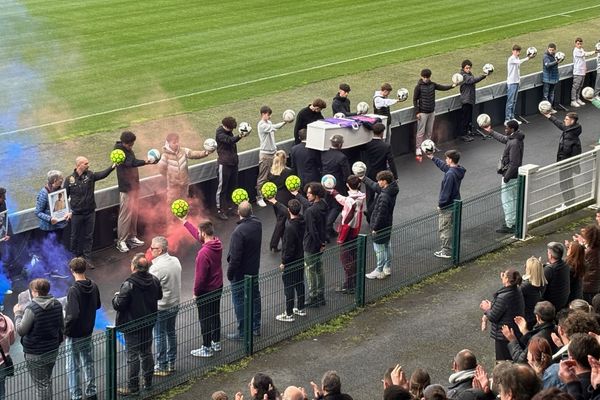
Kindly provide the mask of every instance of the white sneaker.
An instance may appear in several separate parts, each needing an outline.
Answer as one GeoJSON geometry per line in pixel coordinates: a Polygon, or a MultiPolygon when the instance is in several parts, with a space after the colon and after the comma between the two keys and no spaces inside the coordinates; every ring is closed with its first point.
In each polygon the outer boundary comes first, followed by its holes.
{"type": "Polygon", "coordinates": [[[580,104],[576,101],[572,101],[570,104],[571,107],[580,107],[580,104]]]}
{"type": "Polygon", "coordinates": [[[384,275],[386,276],[390,276],[391,274],[391,268],[387,267],[384,267],[383,272],[384,275]]]}
{"type": "Polygon", "coordinates": [[[560,212],[566,210],[568,208],[564,203],[559,206],[560,207],[555,208],[555,211],[560,212]]]}
{"type": "Polygon", "coordinates": [[[522,121],[515,119],[514,119],[518,124],[519,125],[523,124],[522,123],[522,121]]]}
{"type": "Polygon", "coordinates": [[[440,258],[449,259],[453,256],[443,251],[445,250],[441,250],[434,252],[434,256],[440,258]]]}
{"type": "Polygon", "coordinates": [[[276,316],[276,320],[283,322],[294,322],[295,320],[294,316],[292,315],[287,315],[285,312],[281,314],[276,316]]]}
{"type": "Polygon", "coordinates": [[[267,205],[263,198],[259,198],[258,200],[257,198],[257,204],[261,207],[266,207],[267,205]]]}
{"type": "Polygon", "coordinates": [[[583,101],[584,100],[578,99],[577,102],[578,102],[580,106],[583,106],[587,103],[583,101]]]}
{"type": "Polygon", "coordinates": [[[385,279],[386,277],[386,275],[382,272],[380,272],[375,269],[375,270],[370,273],[365,275],[367,279],[385,279]]]}
{"type": "Polygon", "coordinates": [[[422,156],[422,150],[419,148],[417,148],[415,152],[416,156],[422,156]]]}
{"type": "Polygon", "coordinates": [[[116,246],[117,250],[123,253],[125,253],[129,251],[130,250],[126,243],[123,241],[118,241],[116,246]]]}
{"type": "Polygon", "coordinates": [[[306,316],[307,314],[305,310],[303,309],[301,310],[297,308],[293,308],[293,312],[295,315],[302,316],[306,316]]]}
{"type": "Polygon", "coordinates": [[[218,352],[222,350],[222,348],[220,342],[217,342],[211,341],[211,350],[214,352],[218,352]]]}
{"type": "Polygon", "coordinates": [[[209,348],[205,346],[200,347],[202,348],[196,349],[191,351],[190,354],[195,357],[201,357],[205,358],[212,357],[213,355],[213,351],[209,348]]]}
{"type": "Polygon", "coordinates": [[[135,237],[130,238],[128,241],[131,247],[138,247],[144,245],[145,242],[141,240],[134,236],[135,237]]]}

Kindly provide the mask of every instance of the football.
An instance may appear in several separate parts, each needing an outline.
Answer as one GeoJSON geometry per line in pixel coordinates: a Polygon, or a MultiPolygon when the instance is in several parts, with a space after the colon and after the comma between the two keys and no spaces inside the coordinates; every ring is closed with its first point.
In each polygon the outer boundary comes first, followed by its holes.
{"type": "Polygon", "coordinates": [[[565,53],[558,51],[560,52],[556,52],[555,56],[556,60],[560,62],[561,61],[565,59],[565,53]]]}
{"type": "Polygon", "coordinates": [[[150,162],[155,163],[159,161],[161,156],[160,152],[156,149],[150,149],[147,154],[147,157],[150,162]]]}
{"type": "Polygon", "coordinates": [[[484,113],[482,114],[480,114],[477,118],[477,122],[478,126],[483,128],[487,127],[491,125],[491,119],[489,115],[484,113]]]}
{"type": "Polygon", "coordinates": [[[299,177],[295,175],[291,175],[286,178],[285,183],[286,188],[290,191],[295,191],[300,189],[301,185],[301,181],[299,177]]]}
{"type": "Polygon", "coordinates": [[[171,205],[171,210],[172,212],[176,217],[183,218],[188,214],[189,210],[189,205],[185,200],[181,199],[176,199],[171,205]]]}
{"type": "Polygon", "coordinates": [[[361,161],[356,161],[352,166],[352,173],[357,176],[362,177],[366,174],[366,165],[365,163],[361,161]]]}
{"type": "Polygon", "coordinates": [[[264,198],[269,199],[270,199],[276,196],[277,192],[277,185],[272,182],[267,182],[265,183],[264,183],[261,189],[261,192],[264,198]]]}
{"type": "Polygon", "coordinates": [[[600,53],[600,40],[597,44],[596,42],[595,49],[598,53],[599,51],[600,53]]]}
{"type": "Polygon", "coordinates": [[[344,113],[340,112],[336,113],[335,113],[333,117],[338,119],[342,119],[346,117],[344,113]]]}
{"type": "Polygon", "coordinates": [[[483,67],[482,69],[484,73],[489,74],[490,74],[494,71],[494,67],[493,64],[489,63],[486,63],[483,67]]]}
{"type": "Polygon", "coordinates": [[[242,188],[238,188],[233,191],[231,196],[232,200],[235,205],[239,205],[241,202],[249,200],[249,198],[248,194],[246,190],[242,188]]]}
{"type": "Polygon", "coordinates": [[[543,101],[541,101],[538,105],[538,110],[543,114],[547,114],[551,112],[552,108],[552,106],[550,102],[545,100],[543,101]]]}
{"type": "Polygon", "coordinates": [[[422,142],[421,147],[422,151],[426,153],[433,153],[435,150],[435,144],[432,139],[427,139],[422,142]]]}
{"type": "Polygon", "coordinates": [[[249,123],[245,122],[241,122],[238,127],[238,130],[241,135],[244,136],[244,137],[249,135],[252,130],[252,128],[249,123]]]}
{"type": "Polygon", "coordinates": [[[584,87],[581,92],[583,98],[589,101],[590,100],[592,100],[594,96],[594,89],[591,87],[584,87]]]}
{"type": "Polygon", "coordinates": [[[333,175],[329,174],[325,174],[321,179],[321,183],[325,189],[331,190],[331,189],[335,188],[336,184],[336,179],[333,175]]]}
{"type": "Polygon", "coordinates": [[[458,73],[456,73],[452,75],[452,82],[457,85],[463,82],[463,78],[462,74],[458,73]]]}
{"type": "Polygon", "coordinates": [[[527,56],[533,57],[533,56],[537,55],[537,49],[534,47],[532,46],[527,49],[527,56]]]}
{"type": "Polygon", "coordinates": [[[119,149],[114,149],[110,154],[110,159],[112,163],[117,164],[121,164],[125,161],[126,157],[126,156],[123,150],[119,149]]]}
{"type": "Polygon", "coordinates": [[[397,91],[397,96],[399,100],[400,101],[402,102],[407,100],[409,95],[409,93],[408,89],[404,88],[402,88],[397,91]]]}
{"type": "Polygon", "coordinates": [[[209,138],[205,140],[203,146],[206,151],[212,152],[216,150],[217,148],[217,144],[216,140],[212,138],[209,138]]]}
{"type": "Polygon", "coordinates": [[[288,123],[293,122],[295,118],[295,113],[293,110],[289,109],[287,110],[285,110],[282,117],[284,122],[288,123]]]}
{"type": "Polygon", "coordinates": [[[358,103],[356,109],[358,114],[366,114],[369,110],[369,104],[363,101],[358,103]]]}

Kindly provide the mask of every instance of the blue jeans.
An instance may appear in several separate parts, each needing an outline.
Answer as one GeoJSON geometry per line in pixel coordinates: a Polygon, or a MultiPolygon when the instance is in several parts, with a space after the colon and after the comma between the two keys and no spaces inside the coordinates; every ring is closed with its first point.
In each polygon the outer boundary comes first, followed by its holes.
{"type": "MultiPolygon", "coordinates": [[[[238,324],[238,332],[243,336],[244,318],[244,281],[232,282],[232,300],[236,317],[238,324]]],[[[253,287],[253,311],[252,330],[256,332],[260,331],[261,321],[261,300],[258,282],[253,287]]]]}
{"type": "Polygon", "coordinates": [[[86,337],[76,338],[66,337],[65,342],[66,358],[66,366],[70,395],[72,400],[78,400],[82,399],[81,376],[80,372],[82,368],[85,376],[85,392],[86,398],[96,395],[97,391],[96,387],[92,340],[90,335],[86,337]]]}
{"type": "Polygon", "coordinates": [[[501,201],[505,217],[505,222],[506,226],[511,228],[515,226],[516,218],[517,199],[518,193],[518,188],[517,179],[512,179],[507,183],[505,183],[502,177],[501,192],[501,201]]]}
{"type": "Polygon", "coordinates": [[[544,82],[543,85],[543,99],[549,101],[554,108],[554,104],[555,88],[556,84],[544,82]]]}
{"type": "Polygon", "coordinates": [[[159,310],[157,314],[157,320],[154,327],[154,332],[156,355],[156,362],[155,366],[159,369],[166,370],[168,365],[174,366],[177,354],[177,338],[175,326],[178,313],[178,306],[176,306],[166,310],[159,310]]]}
{"type": "Polygon", "coordinates": [[[509,120],[514,119],[515,115],[514,116],[517,101],[519,85],[517,82],[512,84],[507,84],[507,96],[505,114],[505,120],[509,120]]]}
{"type": "Polygon", "coordinates": [[[390,268],[391,262],[391,253],[389,241],[385,243],[381,244],[373,243],[374,250],[376,255],[376,270],[382,273],[384,268],[390,268]]]}

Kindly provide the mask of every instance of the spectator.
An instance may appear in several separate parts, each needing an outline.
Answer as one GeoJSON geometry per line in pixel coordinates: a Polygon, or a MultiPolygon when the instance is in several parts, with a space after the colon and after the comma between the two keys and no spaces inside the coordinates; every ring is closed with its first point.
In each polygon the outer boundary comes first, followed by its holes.
{"type": "Polygon", "coordinates": [[[573,50],[573,81],[571,93],[571,107],[579,107],[585,105],[585,103],[581,98],[581,92],[587,71],[587,65],[585,57],[591,56],[595,54],[595,51],[585,51],[583,48],[583,40],[580,36],[575,39],[575,46],[573,50]]]}
{"type": "Polygon", "coordinates": [[[523,315],[524,306],[522,294],[518,286],[521,282],[521,275],[514,269],[510,268],[500,273],[500,277],[502,282],[502,288],[495,293],[493,301],[483,300],[480,304],[480,308],[484,313],[487,318],[492,324],[490,336],[495,342],[495,349],[496,361],[509,360],[513,360],[508,347],[508,342],[502,333],[502,328],[505,324],[516,333],[517,326],[513,318],[523,315]]]}
{"type": "MultiPolygon", "coordinates": [[[[258,276],[260,265],[260,257],[262,233],[262,223],[252,212],[252,206],[248,201],[244,201],[238,205],[239,222],[231,235],[229,251],[227,258],[229,265],[227,272],[227,277],[232,287],[232,300],[236,317],[238,323],[236,332],[226,335],[229,340],[244,340],[244,288],[243,284],[245,275],[258,276]]],[[[257,278],[252,287],[253,311],[252,329],[254,335],[260,336],[261,314],[261,300],[257,278]]]]}
{"type": "Polygon", "coordinates": [[[458,352],[454,358],[452,364],[452,370],[453,372],[448,379],[449,383],[447,390],[447,398],[453,400],[459,398],[464,391],[472,388],[472,383],[477,365],[477,360],[473,352],[467,349],[465,349],[458,352]]]}
{"type": "Polygon", "coordinates": [[[541,260],[535,257],[531,257],[526,261],[525,268],[525,273],[521,286],[520,286],[524,301],[524,316],[527,323],[527,328],[530,329],[537,323],[534,309],[536,305],[542,298],[547,282],[544,273],[543,267],[541,260]]]}
{"type": "Polygon", "coordinates": [[[556,314],[554,306],[549,301],[541,301],[536,304],[535,309],[536,323],[531,330],[528,329],[524,318],[521,316],[514,317],[514,321],[522,335],[518,340],[514,333],[507,327],[502,328],[503,335],[509,342],[508,347],[512,357],[513,361],[523,363],[527,360],[527,349],[529,341],[534,337],[542,337],[552,344],[550,349],[551,354],[558,349],[552,340],[552,335],[555,331],[554,319],[556,314]]]}
{"type": "Polygon", "coordinates": [[[506,367],[499,376],[500,380],[500,398],[503,400],[509,399],[514,400],[529,400],[542,388],[540,379],[529,365],[519,364],[515,364],[506,367]]]}
{"type": "Polygon", "coordinates": [[[569,303],[569,309],[571,310],[578,311],[582,311],[588,313],[594,312],[593,311],[591,305],[584,300],[582,299],[575,299],[569,303]]]}
{"type": "Polygon", "coordinates": [[[575,400],[572,396],[556,387],[546,387],[544,384],[544,389],[537,393],[531,400],[575,400]]]}
{"type": "Polygon", "coordinates": [[[321,112],[323,109],[327,108],[326,102],[319,98],[315,98],[313,102],[306,107],[300,110],[296,116],[296,121],[294,129],[294,136],[295,144],[299,144],[301,141],[299,134],[299,131],[303,129],[307,129],[308,124],[320,120],[324,119],[324,118],[321,112]]]}
{"type": "MultiPolygon", "coordinates": [[[[273,182],[277,187],[277,193],[275,197],[276,201],[282,205],[287,205],[289,201],[294,198],[287,188],[285,182],[288,177],[292,174],[292,170],[285,165],[287,157],[284,150],[278,150],[275,155],[271,169],[268,176],[268,181],[273,182]]],[[[288,216],[287,210],[284,211],[275,205],[273,206],[276,218],[276,222],[270,242],[270,250],[273,252],[280,252],[279,241],[283,238],[285,226],[288,216]]]]}
{"type": "Polygon", "coordinates": [[[64,316],[65,326],[65,345],[67,356],[67,372],[71,399],[77,400],[82,398],[81,379],[80,373],[82,368],[85,378],[85,399],[96,400],[97,392],[92,336],[95,324],[97,310],[102,306],[98,286],[84,274],[89,264],[85,258],[75,257],[69,263],[69,267],[75,281],[68,290],[64,316]]]}
{"type": "Polygon", "coordinates": [[[555,242],[550,242],[547,246],[547,254],[548,262],[544,267],[544,274],[547,281],[546,289],[543,296],[544,300],[550,301],[554,305],[556,310],[558,311],[567,306],[568,302],[570,286],[569,267],[563,260],[564,247],[561,243],[555,242]]]}
{"type": "Polygon", "coordinates": [[[365,185],[375,192],[374,204],[372,213],[369,222],[373,236],[373,244],[377,260],[377,267],[370,273],[366,274],[367,279],[384,279],[391,275],[391,262],[390,239],[393,220],[393,211],[395,206],[396,198],[399,191],[397,181],[395,181],[392,172],[385,170],[379,172],[376,177],[377,183],[367,177],[362,178],[365,185]]]}
{"type": "Polygon", "coordinates": [[[258,123],[258,135],[260,143],[259,152],[259,156],[258,173],[256,189],[257,197],[257,204],[261,207],[266,207],[266,204],[263,199],[261,189],[264,183],[267,182],[268,178],[277,150],[275,139],[275,132],[286,124],[285,121],[275,124],[271,122],[272,109],[267,106],[262,106],[260,110],[261,119],[258,123]]]}
{"type": "Polygon", "coordinates": [[[598,359],[600,356],[600,345],[595,338],[587,334],[582,333],[578,333],[573,335],[570,339],[568,350],[570,360],[562,361],[559,370],[559,376],[562,382],[566,384],[566,391],[576,399],[587,400],[591,398],[591,393],[588,389],[591,382],[591,367],[588,360],[588,355],[598,359]]]}
{"type": "Polygon", "coordinates": [[[151,160],[145,160],[137,159],[133,150],[136,139],[136,135],[128,130],[121,133],[120,140],[115,143],[114,149],[122,150],[125,154],[125,161],[117,166],[117,178],[120,196],[120,205],[117,226],[117,249],[121,252],[128,252],[130,248],[142,246],[145,243],[137,237],[137,227],[139,208],[138,202],[140,185],[138,168],[151,163],[151,160]]]}
{"type": "Polygon", "coordinates": [[[321,383],[321,388],[317,387],[319,386],[312,381],[311,384],[314,394],[315,399],[332,400],[352,400],[352,397],[347,394],[341,393],[341,382],[340,377],[336,371],[327,371],[323,376],[321,383]]]}
{"type": "Polygon", "coordinates": [[[390,385],[384,389],[383,400],[412,400],[411,394],[405,389],[398,385],[390,385]]]}
{"type": "Polygon", "coordinates": [[[505,114],[505,126],[510,121],[515,119],[515,110],[517,101],[520,82],[520,65],[524,62],[529,60],[535,56],[535,54],[531,55],[528,54],[525,58],[521,59],[519,58],[521,51],[521,47],[515,43],[512,48],[512,55],[508,58],[507,65],[507,96],[505,114]]]}
{"type": "Polygon", "coordinates": [[[221,351],[221,345],[220,341],[221,335],[220,304],[223,288],[223,275],[221,262],[223,249],[220,239],[215,236],[213,224],[207,220],[200,222],[197,229],[190,222],[183,219],[184,225],[189,232],[201,245],[195,260],[195,269],[193,294],[197,307],[203,343],[202,347],[191,351],[191,356],[202,357],[210,357],[216,352],[221,351]]]}
{"type": "Polygon", "coordinates": [[[261,373],[257,373],[252,379],[249,385],[250,392],[252,400],[275,400],[279,398],[279,394],[276,388],[275,388],[273,380],[267,375],[261,373]]]}
{"type": "Polygon", "coordinates": [[[569,242],[565,240],[565,245],[567,248],[567,255],[565,261],[570,269],[570,291],[568,301],[570,304],[574,299],[583,299],[583,288],[582,283],[585,272],[585,247],[576,241],[569,242]]]}
{"type": "Polygon", "coordinates": [[[116,166],[115,164],[99,172],[93,172],[89,170],[89,161],[86,157],[78,156],[75,161],[76,164],[73,172],[67,179],[64,184],[72,213],[71,218],[70,248],[76,257],[84,257],[91,269],[94,267],[90,263],[93,244],[96,206],[95,199],[95,182],[104,179],[113,171],[116,166]]]}
{"type": "Polygon", "coordinates": [[[232,214],[234,209],[231,197],[232,192],[237,186],[238,168],[239,160],[237,150],[237,142],[246,136],[241,133],[237,135],[233,135],[233,130],[237,127],[237,123],[234,117],[225,117],[216,131],[217,153],[218,175],[218,185],[216,195],[216,205],[219,219],[228,220],[228,214],[232,214]]]}
{"type": "Polygon", "coordinates": [[[409,391],[415,400],[421,399],[424,397],[423,393],[426,387],[430,385],[431,381],[430,376],[427,371],[421,368],[416,368],[411,375],[409,382],[409,391]]]}
{"type": "Polygon", "coordinates": [[[575,235],[574,239],[582,245],[585,246],[584,265],[584,271],[582,284],[583,286],[583,299],[589,302],[600,290],[600,229],[595,225],[589,225],[589,226],[582,228],[579,235],[575,235]]]}
{"type": "Polygon", "coordinates": [[[550,112],[551,114],[555,114],[557,112],[554,108],[555,104],[555,89],[556,85],[559,81],[559,70],[558,65],[562,60],[557,59],[555,55],[556,51],[556,43],[549,43],[543,57],[542,64],[543,100],[550,102],[552,108],[550,112]]]}
{"type": "Polygon", "coordinates": [[[50,282],[42,278],[31,280],[29,287],[32,299],[26,307],[18,303],[14,305],[16,332],[21,338],[26,365],[36,390],[37,398],[41,400],[53,400],[52,375],[60,344],[63,340],[64,329],[63,310],[59,301],[50,294],[50,282]]]}
{"type": "Polygon", "coordinates": [[[149,272],[159,280],[162,292],[162,297],[157,304],[158,312],[154,332],[156,359],[154,367],[154,376],[167,376],[174,372],[177,353],[177,344],[176,323],[181,295],[181,276],[182,268],[179,259],[168,253],[168,240],[162,236],[157,236],[152,239],[151,245],[152,263],[149,272]]]}
{"type": "Polygon", "coordinates": [[[290,153],[291,165],[293,172],[298,175],[302,183],[306,184],[312,182],[319,182],[321,178],[321,161],[320,152],[306,147],[306,129],[301,129],[298,134],[301,142],[293,146],[290,153]]]}
{"type": "Polygon", "coordinates": [[[375,91],[373,97],[373,109],[375,114],[381,115],[386,117],[387,121],[385,125],[386,129],[391,123],[391,115],[390,106],[395,104],[400,100],[396,99],[389,99],[388,97],[392,91],[392,86],[388,83],[381,84],[380,91],[375,91]]]}
{"type": "Polygon", "coordinates": [[[463,79],[459,89],[460,93],[460,100],[462,105],[461,110],[460,129],[459,133],[463,141],[468,142],[473,141],[473,129],[472,125],[473,115],[473,108],[476,103],[476,84],[487,77],[488,73],[484,73],[476,77],[472,73],[472,62],[466,58],[461,64],[460,74],[462,75],[463,79]]]}
{"type": "Polygon", "coordinates": [[[340,83],[338,93],[333,99],[332,104],[332,115],[340,113],[347,117],[356,115],[356,113],[351,112],[351,103],[348,97],[351,89],[347,83],[340,83]]]}
{"type": "MultiPolygon", "coordinates": [[[[343,135],[333,135],[330,140],[331,145],[330,149],[321,154],[322,175],[330,174],[334,176],[336,181],[335,190],[345,196],[348,193],[346,187],[346,180],[351,173],[349,162],[347,157],[342,151],[344,140],[343,135]]],[[[333,196],[329,195],[326,198],[328,209],[326,221],[326,230],[328,235],[332,237],[336,237],[337,233],[333,228],[334,223],[341,211],[341,205],[337,202],[333,196]]]]}
{"type": "Polygon", "coordinates": [[[7,367],[5,363],[10,354],[9,354],[11,345],[15,342],[15,327],[13,321],[7,316],[0,312],[0,344],[2,353],[0,355],[0,400],[4,400],[6,396],[5,386],[6,372],[3,370],[7,367]]]}
{"type": "Polygon", "coordinates": [[[428,400],[447,400],[447,395],[445,390],[444,387],[438,384],[431,384],[424,389],[423,394],[423,399],[428,400]]]}
{"type": "Polygon", "coordinates": [[[59,220],[55,217],[51,217],[49,198],[49,194],[58,190],[60,190],[64,180],[61,172],[56,170],[52,170],[47,173],[47,183],[40,191],[37,196],[36,202],[35,213],[39,221],[39,229],[46,234],[54,234],[57,243],[64,244],[63,237],[64,228],[66,227],[70,218],[70,214],[63,220],[59,220]]]}
{"type": "Polygon", "coordinates": [[[144,380],[143,384],[144,390],[150,390],[152,386],[153,371],[152,342],[152,329],[156,321],[156,317],[158,300],[162,299],[163,295],[160,282],[155,276],[149,273],[150,262],[141,252],[133,257],[131,264],[131,274],[121,285],[120,289],[115,294],[112,300],[113,308],[117,311],[116,318],[116,325],[123,332],[125,340],[125,349],[127,356],[127,387],[118,388],[117,392],[122,396],[138,396],[140,389],[139,381],[140,361],[144,380]],[[132,321],[138,321],[138,324],[131,324],[132,321]],[[143,323],[139,322],[144,317],[143,323]]]}
{"type": "Polygon", "coordinates": [[[527,362],[541,380],[544,388],[550,387],[550,383],[549,381],[550,377],[547,371],[548,366],[552,363],[552,352],[549,341],[541,336],[533,336],[528,344],[527,351],[527,362]]]}
{"type": "Polygon", "coordinates": [[[205,158],[212,153],[212,151],[202,150],[193,150],[189,148],[180,146],[180,136],[176,133],[169,133],[166,137],[163,152],[158,163],[158,167],[160,174],[166,178],[167,190],[166,200],[169,207],[176,199],[187,199],[189,191],[189,173],[188,168],[189,164],[188,160],[205,158]]]}
{"type": "Polygon", "coordinates": [[[305,396],[304,395],[303,390],[295,386],[288,386],[285,390],[282,396],[282,400],[305,400],[305,396]]]}
{"type": "Polygon", "coordinates": [[[223,391],[215,391],[211,396],[211,400],[228,400],[228,398],[227,394],[223,391]]]}

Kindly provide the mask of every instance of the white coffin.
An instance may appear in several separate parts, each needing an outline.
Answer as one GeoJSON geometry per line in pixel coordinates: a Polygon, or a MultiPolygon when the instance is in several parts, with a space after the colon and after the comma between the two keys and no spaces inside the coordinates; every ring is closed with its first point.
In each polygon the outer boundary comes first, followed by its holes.
{"type": "MultiPolygon", "coordinates": [[[[338,126],[338,125],[329,123],[323,120],[319,120],[307,125],[307,134],[306,147],[321,151],[326,151],[331,147],[330,138],[334,135],[338,134],[344,137],[343,149],[349,148],[361,145],[371,141],[372,137],[372,132],[361,125],[358,130],[338,126]]],[[[383,124],[387,126],[387,117],[379,115],[367,114],[367,116],[380,118],[383,124]]],[[[384,131],[384,139],[386,133],[384,131]]]]}

